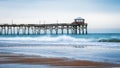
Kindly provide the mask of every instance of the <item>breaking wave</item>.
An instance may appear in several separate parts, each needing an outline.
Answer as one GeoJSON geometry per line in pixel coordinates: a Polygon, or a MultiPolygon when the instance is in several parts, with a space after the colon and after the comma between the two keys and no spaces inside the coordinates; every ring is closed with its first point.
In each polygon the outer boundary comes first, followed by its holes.
{"type": "Polygon", "coordinates": [[[67,36],[63,35],[65,36],[60,36],[54,37],[48,36],[34,37],[7,37],[9,38],[4,37],[0,38],[0,41],[33,41],[46,42],[75,42],[79,41],[80,42],[86,42],[95,40],[93,39],[92,39],[88,38],[90,39],[86,38],[88,39],[84,38],[76,38],[69,36],[67,36]]]}
{"type": "Polygon", "coordinates": [[[26,42],[24,41],[28,42],[26,41],[31,42],[29,41],[34,42],[69,42],[67,43],[74,42],[120,42],[120,38],[86,38],[88,37],[83,38],[77,37],[73,37],[65,35],[61,35],[63,36],[54,36],[56,37],[49,36],[45,36],[31,37],[0,37],[0,41],[8,41],[13,42],[11,41],[15,42],[19,41],[17,42],[26,42]]]}
{"type": "Polygon", "coordinates": [[[120,42],[120,39],[115,38],[112,38],[108,39],[100,39],[99,42],[120,42]]]}
{"type": "Polygon", "coordinates": [[[113,38],[113,35],[111,36],[106,35],[109,37],[107,37],[103,35],[104,36],[98,35],[100,36],[92,35],[71,35],[73,36],[65,35],[56,35],[58,36],[52,35],[46,35],[42,36],[16,36],[12,37],[14,36],[10,37],[12,36],[6,37],[7,36],[3,37],[0,37],[0,44],[1,44],[0,46],[9,46],[20,45],[24,45],[22,46],[27,45],[39,45],[37,46],[44,45],[56,45],[54,46],[58,45],[62,46],[60,45],[76,45],[74,46],[79,45],[109,45],[114,46],[112,45],[116,46],[120,45],[120,37],[118,36],[114,36],[113,38]]]}

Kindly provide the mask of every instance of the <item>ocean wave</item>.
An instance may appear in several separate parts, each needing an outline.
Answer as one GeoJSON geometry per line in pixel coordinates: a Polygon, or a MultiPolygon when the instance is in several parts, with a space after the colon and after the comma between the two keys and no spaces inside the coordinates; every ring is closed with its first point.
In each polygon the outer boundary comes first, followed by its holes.
{"type": "Polygon", "coordinates": [[[38,41],[41,42],[39,41],[44,42],[75,42],[79,41],[80,42],[85,42],[92,41],[95,39],[87,38],[88,39],[84,38],[77,38],[69,36],[68,36],[62,35],[64,36],[60,36],[54,37],[48,36],[34,37],[13,37],[5,38],[7,37],[0,38],[0,41],[38,41]]]}
{"type": "Polygon", "coordinates": [[[120,39],[115,38],[112,38],[108,39],[101,39],[97,42],[120,42],[120,39]]]}
{"type": "Polygon", "coordinates": [[[18,37],[20,36],[16,37],[0,37],[0,44],[1,42],[4,43],[12,43],[27,44],[78,44],[87,43],[91,43],[92,42],[93,43],[94,41],[95,45],[97,41],[97,45],[99,42],[120,42],[120,38],[115,38],[111,37],[113,38],[109,37],[110,38],[99,37],[95,38],[97,37],[89,37],[91,36],[87,37],[81,37],[80,35],[78,36],[66,36],[68,35],[54,36],[49,35],[47,36],[41,36],[31,37],[33,36],[25,37],[18,37]]]}

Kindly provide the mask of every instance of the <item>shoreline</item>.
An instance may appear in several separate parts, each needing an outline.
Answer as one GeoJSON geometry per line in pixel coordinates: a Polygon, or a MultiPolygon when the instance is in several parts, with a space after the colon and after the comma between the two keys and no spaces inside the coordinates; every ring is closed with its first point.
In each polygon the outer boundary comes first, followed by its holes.
{"type": "Polygon", "coordinates": [[[120,65],[118,64],[107,63],[101,62],[97,62],[82,60],[77,60],[65,58],[50,58],[46,57],[36,56],[25,55],[19,54],[5,53],[0,53],[0,64],[13,64],[11,63],[15,64],[14,63],[22,64],[26,64],[41,65],[42,64],[43,65],[58,66],[86,66],[101,67],[120,67],[120,65]]]}

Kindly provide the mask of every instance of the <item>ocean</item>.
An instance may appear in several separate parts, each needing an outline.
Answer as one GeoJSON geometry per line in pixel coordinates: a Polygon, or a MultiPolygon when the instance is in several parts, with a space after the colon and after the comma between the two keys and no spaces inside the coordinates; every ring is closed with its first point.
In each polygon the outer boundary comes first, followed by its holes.
{"type": "Polygon", "coordinates": [[[104,62],[111,63],[120,64],[120,33],[90,33],[86,35],[65,35],[67,34],[61,35],[0,35],[0,52],[13,53],[17,54],[32,55],[47,57],[56,57],[73,59],[78,60],[84,60],[100,62],[104,62]]]}

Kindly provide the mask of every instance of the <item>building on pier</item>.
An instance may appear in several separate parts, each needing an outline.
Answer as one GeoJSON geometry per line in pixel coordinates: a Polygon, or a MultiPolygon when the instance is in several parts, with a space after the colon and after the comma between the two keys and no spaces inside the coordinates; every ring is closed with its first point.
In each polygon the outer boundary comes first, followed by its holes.
{"type": "Polygon", "coordinates": [[[85,23],[85,19],[84,19],[80,17],[77,18],[73,20],[75,21],[69,24],[70,23],[63,23],[49,24],[0,24],[0,35],[11,35],[9,34],[14,35],[22,35],[20,34],[24,35],[28,35],[32,34],[33,35],[48,34],[79,34],[77,35],[83,34],[87,34],[87,23],[85,23]]]}

